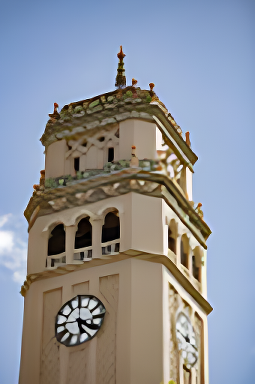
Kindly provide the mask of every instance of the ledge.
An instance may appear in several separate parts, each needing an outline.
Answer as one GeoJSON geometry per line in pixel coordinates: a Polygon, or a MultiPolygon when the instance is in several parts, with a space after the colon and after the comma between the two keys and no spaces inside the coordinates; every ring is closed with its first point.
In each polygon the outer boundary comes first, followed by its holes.
{"type": "Polygon", "coordinates": [[[165,175],[158,173],[153,173],[130,168],[104,175],[98,175],[85,180],[76,180],[70,185],[47,190],[34,195],[30,200],[24,214],[29,224],[29,231],[36,219],[36,218],[45,215],[58,211],[74,207],[88,204],[111,197],[125,194],[130,192],[134,192],[156,197],[163,198],[166,202],[173,210],[184,224],[188,227],[195,237],[204,248],[207,248],[205,242],[211,233],[211,230],[192,207],[180,190],[179,186],[165,175]]]}
{"type": "Polygon", "coordinates": [[[42,272],[28,275],[26,280],[21,288],[21,295],[25,297],[30,286],[33,282],[74,272],[79,270],[91,268],[116,262],[132,258],[138,259],[155,263],[159,263],[165,266],[188,293],[192,296],[205,312],[208,315],[213,309],[207,300],[202,295],[183,274],[171,260],[169,256],[145,253],[137,250],[128,250],[115,255],[109,255],[98,258],[91,259],[91,261],[86,261],[81,264],[68,264],[57,268],[53,270],[46,269],[42,272]]]}

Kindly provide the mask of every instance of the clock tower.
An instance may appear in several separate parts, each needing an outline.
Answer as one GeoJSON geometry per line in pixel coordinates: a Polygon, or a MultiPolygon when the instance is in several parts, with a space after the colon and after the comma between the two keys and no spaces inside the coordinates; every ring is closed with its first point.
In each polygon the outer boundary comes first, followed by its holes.
{"type": "Polygon", "coordinates": [[[147,90],[140,89],[135,79],[127,87],[123,60],[125,56],[121,48],[118,57],[119,61],[114,91],[66,105],[59,111],[57,102],[40,140],[45,148],[45,170],[41,171],[40,183],[34,186],[34,192],[25,211],[29,231],[27,277],[21,289],[25,302],[19,384],[168,384],[208,384],[208,346],[207,315],[213,310],[207,300],[206,257],[206,241],[211,232],[204,220],[200,203],[194,204],[192,196],[192,180],[193,168],[198,158],[192,150],[188,132],[184,135],[171,114],[157,96],[152,82],[147,90]]]}

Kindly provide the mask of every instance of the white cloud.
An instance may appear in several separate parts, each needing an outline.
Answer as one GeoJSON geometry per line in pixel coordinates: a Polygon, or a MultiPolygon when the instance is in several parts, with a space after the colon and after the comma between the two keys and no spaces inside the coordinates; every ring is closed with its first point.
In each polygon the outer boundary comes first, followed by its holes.
{"type": "Polygon", "coordinates": [[[0,216],[0,266],[3,266],[13,272],[13,280],[22,284],[26,277],[26,275],[27,246],[26,243],[22,238],[22,233],[18,224],[19,219],[10,214],[0,216]]]}

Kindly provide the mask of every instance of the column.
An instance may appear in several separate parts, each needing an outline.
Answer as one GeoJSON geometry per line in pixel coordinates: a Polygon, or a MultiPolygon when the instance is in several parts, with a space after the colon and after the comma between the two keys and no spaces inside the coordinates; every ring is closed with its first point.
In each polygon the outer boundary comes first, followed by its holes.
{"type": "Polygon", "coordinates": [[[176,264],[178,268],[180,268],[181,258],[181,237],[178,233],[177,235],[176,238],[176,264]]]}
{"type": "Polygon", "coordinates": [[[73,262],[74,247],[75,235],[77,229],[76,225],[71,225],[73,226],[67,226],[65,227],[66,239],[65,248],[66,246],[66,264],[72,264],[73,262]]]}
{"type": "Polygon", "coordinates": [[[99,217],[92,219],[94,218],[90,218],[90,220],[89,220],[92,225],[92,258],[101,258],[102,256],[101,240],[102,236],[102,228],[104,221],[104,220],[100,215],[99,217]]]}

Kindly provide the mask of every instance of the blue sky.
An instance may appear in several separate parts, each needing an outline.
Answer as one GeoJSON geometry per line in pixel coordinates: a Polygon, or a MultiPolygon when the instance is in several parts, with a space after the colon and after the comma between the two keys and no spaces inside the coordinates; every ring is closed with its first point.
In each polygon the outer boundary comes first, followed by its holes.
{"type": "Polygon", "coordinates": [[[203,203],[204,217],[213,232],[208,241],[208,298],[215,310],[209,316],[209,356],[210,384],[250,384],[254,381],[255,347],[254,318],[255,289],[254,276],[255,264],[253,240],[254,190],[254,174],[252,165],[254,134],[254,120],[255,58],[254,53],[255,31],[255,2],[246,0],[205,0],[111,1],[22,1],[0,1],[0,50],[1,54],[0,91],[1,132],[0,153],[0,298],[3,313],[1,317],[0,384],[16,384],[18,379],[22,323],[23,299],[18,293],[25,273],[26,258],[27,226],[22,214],[33,191],[32,185],[39,182],[40,170],[44,168],[43,148],[39,141],[55,101],[61,107],[70,102],[84,99],[114,89],[119,45],[123,44],[127,81],[129,85],[133,76],[141,88],[148,88],[148,83],[155,83],[155,90],[184,132],[190,131],[192,147],[199,159],[195,166],[194,185],[194,201],[203,203]]]}

